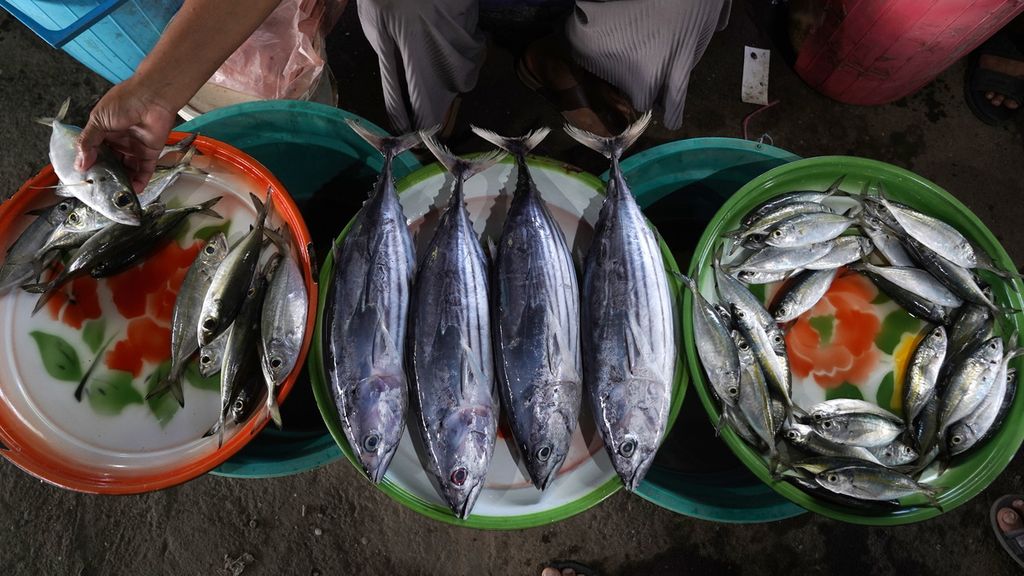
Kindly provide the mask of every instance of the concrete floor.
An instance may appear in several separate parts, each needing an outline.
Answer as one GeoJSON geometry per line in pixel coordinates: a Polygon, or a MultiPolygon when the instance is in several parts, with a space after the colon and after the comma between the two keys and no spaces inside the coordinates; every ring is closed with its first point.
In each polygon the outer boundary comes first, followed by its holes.
{"type": "MultiPolygon", "coordinates": [[[[217,574],[230,558],[248,557],[244,574],[537,574],[546,561],[571,558],[592,565],[604,574],[773,574],[962,573],[1011,574],[1018,569],[991,536],[988,507],[1001,494],[1024,491],[1024,464],[1018,457],[990,487],[971,502],[928,523],[888,529],[856,527],[809,514],[768,525],[724,525],[679,516],[622,491],[588,512],[552,526],[515,532],[482,532],[456,528],[420,517],[372,488],[344,461],[300,476],[270,480],[241,481],[209,476],[158,493],[126,497],[99,497],[70,493],[46,485],[5,462],[0,464],[0,562],[10,574],[217,574]]],[[[836,104],[808,89],[781,61],[773,60],[770,93],[782,102],[752,121],[752,134],[768,133],[777,145],[803,156],[849,154],[879,159],[912,169],[940,184],[967,204],[996,234],[1013,257],[1024,258],[1024,207],[1018,197],[1024,177],[1020,123],[992,129],[975,120],[961,100],[963,66],[956,65],[919,93],[887,107],[861,108],[836,104]]],[[[71,120],[80,122],[109,85],[63,54],[49,48],[10,17],[0,13],[0,98],[6,111],[0,116],[0,189],[6,197],[46,162],[47,131],[31,122],[32,117],[52,114],[64,98],[72,96],[71,120]]],[[[683,131],[672,133],[655,128],[642,146],[682,137],[740,136],[742,118],[755,108],[739,101],[741,46],[766,44],[740,5],[728,30],[716,36],[693,76],[683,131]]],[[[496,45],[477,89],[466,98],[455,145],[460,151],[482,148],[464,133],[469,121],[513,133],[540,124],[559,125],[557,115],[513,77],[509,53],[496,45]]],[[[350,9],[329,40],[330,61],[340,80],[342,106],[385,126],[375,62],[350,9]],[[361,92],[349,87],[358,78],[361,92]]],[[[603,162],[555,132],[539,152],[600,172],[603,162]]]]}

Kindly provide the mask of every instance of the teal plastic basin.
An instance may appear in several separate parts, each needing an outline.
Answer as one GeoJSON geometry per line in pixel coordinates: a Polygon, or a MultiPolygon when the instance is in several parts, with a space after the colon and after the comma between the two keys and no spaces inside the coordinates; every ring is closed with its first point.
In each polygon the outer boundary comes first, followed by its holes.
{"type": "MultiPolygon", "coordinates": [[[[194,132],[235,146],[266,166],[283,184],[304,215],[321,263],[332,240],[358,210],[377,177],[383,163],[382,156],[353,132],[343,121],[347,118],[358,119],[373,130],[384,133],[379,127],[346,111],[315,103],[294,101],[264,101],[236,105],[216,110],[178,126],[176,130],[194,132]]],[[[282,406],[284,430],[268,426],[242,450],[211,473],[225,476],[251,478],[283,476],[307,471],[341,458],[342,453],[325,427],[314,399],[305,370],[282,406]]],[[[394,159],[394,178],[398,179],[422,167],[412,154],[406,153],[394,159]]]]}
{"type": "MultiPolygon", "coordinates": [[[[663,235],[677,261],[689,261],[704,230],[722,205],[740,188],[762,173],[800,157],[772,146],[734,138],[698,138],[669,143],[645,151],[625,160],[622,165],[626,179],[647,216],[663,235]]],[[[721,522],[748,523],[774,521],[798,515],[806,511],[780,496],[751,473],[716,436],[697,397],[692,395],[685,400],[678,420],[662,447],[638,494],[657,505],[684,515],[721,522]]],[[[607,181],[607,172],[601,177],[607,181]]]]}

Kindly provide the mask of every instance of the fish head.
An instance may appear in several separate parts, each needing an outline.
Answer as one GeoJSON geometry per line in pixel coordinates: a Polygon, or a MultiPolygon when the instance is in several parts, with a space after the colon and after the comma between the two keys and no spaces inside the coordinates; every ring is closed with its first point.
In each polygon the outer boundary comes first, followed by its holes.
{"type": "Polygon", "coordinates": [[[298,357],[301,342],[293,334],[282,332],[271,337],[265,344],[265,352],[261,357],[262,368],[266,378],[276,386],[280,386],[292,371],[294,367],[294,362],[290,360],[298,357]]]}
{"type": "Polygon", "coordinates": [[[853,485],[853,476],[845,471],[842,467],[819,472],[815,477],[816,482],[830,491],[838,493],[849,493],[853,485]]]}
{"type": "Polygon", "coordinates": [[[201,349],[198,362],[198,369],[201,376],[207,378],[214,375],[220,370],[221,364],[221,358],[220,351],[208,346],[201,349]]]}
{"type": "Polygon", "coordinates": [[[442,438],[443,448],[437,455],[440,483],[444,497],[457,517],[463,519],[468,517],[480,493],[484,487],[485,478],[496,438],[497,415],[490,407],[477,405],[457,408],[442,423],[442,438]]]}
{"type": "Polygon", "coordinates": [[[1003,354],[1003,344],[1001,336],[995,336],[985,341],[979,353],[979,357],[985,364],[1000,364],[1003,354]]]}
{"type": "Polygon", "coordinates": [[[613,465],[628,490],[632,492],[637,490],[650,467],[661,442],[663,427],[655,411],[638,405],[627,409],[618,421],[609,421],[606,439],[608,451],[611,456],[613,465]]]}
{"type": "Polygon", "coordinates": [[[84,183],[89,186],[88,196],[92,198],[97,202],[96,209],[100,211],[103,215],[116,222],[128,225],[140,225],[142,216],[142,208],[139,201],[125,172],[114,168],[108,163],[97,162],[85,172],[84,183]]]}
{"type": "Polygon", "coordinates": [[[347,420],[352,447],[369,479],[375,484],[381,481],[400,442],[405,428],[405,419],[407,403],[406,379],[400,374],[376,374],[357,385],[354,412],[347,420]]]}
{"type": "Polygon", "coordinates": [[[765,237],[764,241],[771,245],[780,246],[787,246],[792,245],[798,241],[800,235],[798,227],[791,223],[781,223],[772,229],[765,237]]]}
{"type": "Polygon", "coordinates": [[[207,346],[219,335],[224,331],[223,323],[221,319],[221,307],[220,300],[214,297],[206,300],[203,305],[198,324],[198,341],[201,347],[207,346]]]}
{"type": "Polygon", "coordinates": [[[790,420],[786,420],[782,428],[782,435],[785,440],[797,446],[805,446],[814,429],[811,426],[790,420]]]}
{"type": "Polygon", "coordinates": [[[76,210],[76,202],[70,199],[65,199],[53,206],[53,208],[46,215],[48,223],[54,226],[58,226],[65,222],[73,211],[76,210]]]}
{"type": "Polygon", "coordinates": [[[201,263],[206,266],[213,266],[222,261],[228,250],[226,237],[224,233],[220,232],[211,237],[204,246],[197,257],[199,258],[201,263]]]}
{"type": "Polygon", "coordinates": [[[947,433],[948,450],[950,455],[957,455],[967,450],[977,442],[978,437],[975,431],[970,425],[962,422],[952,425],[947,433]]]}
{"type": "Polygon", "coordinates": [[[880,459],[884,464],[891,465],[899,465],[906,464],[915,460],[918,456],[917,451],[911,446],[902,442],[896,442],[887,445],[882,448],[880,452],[880,459]]]}
{"type": "Polygon", "coordinates": [[[227,408],[225,416],[225,420],[231,428],[243,425],[263,402],[263,394],[267,389],[254,374],[249,377],[248,381],[242,388],[227,408]]]}
{"type": "Polygon", "coordinates": [[[523,459],[531,480],[538,489],[543,490],[554,480],[569,451],[577,421],[570,410],[560,408],[551,410],[552,402],[543,401],[536,404],[540,408],[534,416],[526,445],[520,445],[523,455],[523,459]]]}

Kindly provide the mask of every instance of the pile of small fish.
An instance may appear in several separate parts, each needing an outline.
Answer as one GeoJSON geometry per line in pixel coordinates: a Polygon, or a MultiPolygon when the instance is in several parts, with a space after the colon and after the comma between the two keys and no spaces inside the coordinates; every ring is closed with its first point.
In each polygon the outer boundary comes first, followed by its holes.
{"type": "Polygon", "coordinates": [[[280,427],[282,423],[275,392],[297,364],[307,325],[308,296],[303,275],[288,239],[287,229],[271,230],[266,225],[273,198],[272,189],[268,188],[266,203],[249,194],[258,214],[255,225],[230,247],[224,233],[218,233],[207,242],[189,268],[179,290],[173,311],[171,329],[171,363],[168,373],[146,398],[151,398],[170,391],[179,404],[185,406],[181,381],[189,360],[199,352],[199,373],[205,377],[220,373],[221,400],[218,421],[207,435],[218,434],[218,445],[223,443],[224,433],[246,423],[262,403],[267,417],[280,427]],[[265,246],[268,237],[277,249],[271,254],[265,246]]]}
{"type": "Polygon", "coordinates": [[[500,161],[505,153],[494,152],[470,160],[456,157],[433,139],[432,131],[384,139],[351,122],[352,128],[384,155],[382,175],[344,239],[333,247],[334,275],[329,286],[323,321],[325,371],[340,423],[351,448],[371,481],[381,481],[403,435],[410,395],[428,467],[456,517],[467,518],[483,488],[497,435],[500,398],[521,458],[535,487],[542,490],[551,484],[566,457],[586,393],[613,464],[628,489],[634,490],[649,468],[667,426],[676,356],[676,332],[672,297],[657,239],[635,202],[619,168],[619,158],[649,124],[649,113],[619,136],[603,138],[568,127],[569,134],[612,160],[612,178],[583,272],[581,300],[575,265],[561,230],[550,215],[529,172],[525,155],[548,134],[547,128],[513,139],[475,128],[477,134],[515,156],[517,168],[516,189],[502,234],[492,255],[482,248],[464,204],[463,182],[500,161]],[[453,191],[425,254],[416,266],[412,241],[391,175],[391,159],[421,139],[454,177],[453,191]]]}
{"type": "Polygon", "coordinates": [[[1016,334],[1007,340],[996,334],[996,318],[1013,310],[999,307],[976,272],[983,269],[1004,280],[1017,274],[998,269],[988,256],[949,224],[886,197],[882,186],[874,196],[867,185],[857,194],[840,191],[841,178],[824,192],[800,191],[779,195],[754,208],[741,221],[741,229],[729,232],[714,259],[714,304],[705,298],[694,280],[684,279],[694,296],[693,317],[694,339],[709,382],[721,405],[721,425],[728,425],[749,444],[766,454],[771,473],[826,501],[860,510],[881,511],[900,508],[899,498],[915,495],[938,507],[936,488],[921,481],[926,470],[935,463],[932,481],[946,470],[951,459],[977,446],[997,431],[1014,398],[1016,377],[1008,362],[1024,352],[1016,346],[1016,334]],[[833,399],[803,409],[791,399],[792,378],[783,330],[786,324],[813,308],[839,274],[861,273],[910,314],[932,323],[912,354],[903,377],[902,414],[895,414],[863,400],[833,399]],[[768,308],[746,286],[785,281],[768,308]],[[836,214],[836,206],[850,205],[845,214],[836,214]],[[731,252],[728,264],[722,260],[727,244],[731,252]]]}

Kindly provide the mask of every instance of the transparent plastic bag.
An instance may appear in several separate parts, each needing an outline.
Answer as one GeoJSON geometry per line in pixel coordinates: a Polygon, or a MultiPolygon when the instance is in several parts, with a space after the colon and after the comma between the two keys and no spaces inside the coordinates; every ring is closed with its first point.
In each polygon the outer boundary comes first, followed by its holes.
{"type": "Polygon", "coordinates": [[[232,54],[210,79],[210,83],[261,99],[308,99],[318,86],[325,64],[324,39],[344,9],[348,0],[284,0],[254,33],[232,54]]]}

